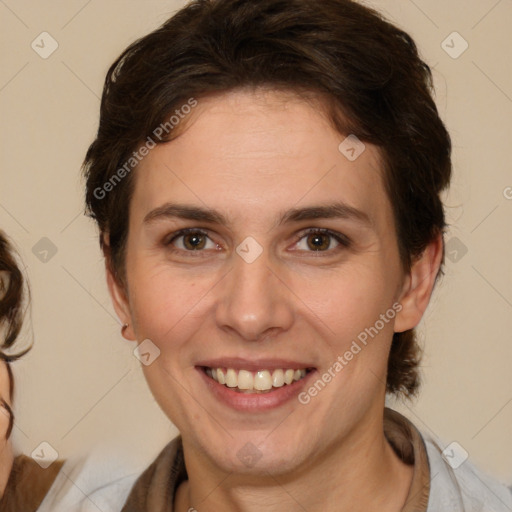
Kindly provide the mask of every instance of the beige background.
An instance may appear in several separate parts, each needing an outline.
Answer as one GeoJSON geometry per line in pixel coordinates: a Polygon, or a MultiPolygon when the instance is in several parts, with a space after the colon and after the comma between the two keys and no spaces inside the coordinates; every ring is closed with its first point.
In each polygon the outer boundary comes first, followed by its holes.
{"type": "MultiPolygon", "coordinates": [[[[1,151],[0,190],[0,226],[16,240],[33,288],[32,324],[36,342],[33,351],[15,366],[18,389],[15,437],[18,447],[29,453],[46,440],[64,457],[102,441],[120,443],[127,453],[148,461],[174,432],[147,390],[131,344],[123,340],[107,293],[94,224],[82,215],[82,187],[78,169],[97,128],[99,103],[104,76],[110,63],[131,41],[162,24],[183,1],[87,0],[58,1],[0,0],[0,33],[2,49],[0,72],[1,151]],[[30,47],[44,30],[58,42],[58,49],[45,60],[30,47]],[[50,240],[58,251],[44,263],[32,250],[43,236],[50,240]]],[[[510,161],[512,101],[511,45],[512,1],[376,0],[370,3],[413,35],[426,61],[434,67],[440,112],[453,137],[455,171],[452,188],[446,200],[450,230],[446,274],[436,290],[420,330],[425,341],[424,384],[421,397],[416,403],[398,405],[419,427],[440,437],[446,445],[456,440],[482,468],[512,484],[512,334],[512,175],[510,161]],[[456,30],[470,46],[455,60],[443,49],[442,42],[456,30]]],[[[447,41],[452,53],[462,48],[463,40],[450,36],[447,41]]],[[[27,328],[23,340],[31,339],[27,328]]]]}

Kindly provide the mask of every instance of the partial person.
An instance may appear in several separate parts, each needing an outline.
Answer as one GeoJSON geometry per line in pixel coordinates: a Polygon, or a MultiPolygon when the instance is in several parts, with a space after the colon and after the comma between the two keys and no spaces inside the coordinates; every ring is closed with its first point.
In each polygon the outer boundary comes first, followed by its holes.
{"type": "Polygon", "coordinates": [[[158,29],[130,45],[108,70],[102,98],[98,133],[84,160],[88,213],[97,221],[110,292],[126,339],[136,341],[145,359],[142,367],[153,396],[181,434],[169,443],[130,489],[106,487],[98,492],[123,512],[190,511],[371,511],[390,512],[512,510],[512,495],[503,484],[477,470],[468,460],[455,470],[442,457],[442,447],[406,418],[385,406],[386,395],[412,397],[418,393],[420,353],[415,333],[443,267],[446,224],[441,194],[448,187],[452,173],[450,137],[434,103],[431,71],[409,35],[363,4],[348,0],[192,0],[158,29]]]}
{"type": "Polygon", "coordinates": [[[23,316],[27,306],[29,292],[16,259],[13,248],[6,236],[0,231],[0,403],[0,511],[5,512],[34,512],[38,509],[57,476],[64,462],[60,460],[54,462],[45,469],[32,458],[23,454],[15,454],[11,439],[15,418],[13,410],[14,386],[15,382],[11,365],[29,351],[30,347],[16,351],[16,345],[23,323],[23,316]]]}

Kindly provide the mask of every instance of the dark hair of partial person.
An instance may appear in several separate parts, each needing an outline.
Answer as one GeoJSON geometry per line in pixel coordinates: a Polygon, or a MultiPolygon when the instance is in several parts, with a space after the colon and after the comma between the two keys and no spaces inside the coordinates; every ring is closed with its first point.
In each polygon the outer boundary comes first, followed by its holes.
{"type": "Polygon", "coordinates": [[[0,281],[0,325],[1,329],[0,348],[0,357],[5,360],[11,361],[17,359],[30,350],[30,347],[17,354],[12,354],[8,353],[18,338],[23,324],[24,313],[25,295],[29,295],[29,291],[15,257],[14,249],[5,234],[0,231],[0,272],[6,273],[9,279],[0,281]]]}
{"type": "MultiPolygon", "coordinates": [[[[433,82],[430,68],[420,57],[415,43],[407,33],[385,20],[379,13],[351,0],[193,0],[156,30],[131,44],[109,68],[104,85],[97,136],[88,149],[83,165],[86,182],[86,213],[97,221],[100,232],[100,243],[114,276],[120,284],[126,285],[124,262],[129,206],[134,187],[134,172],[130,172],[105,195],[98,193],[150,136],[154,141],[153,131],[190,98],[198,99],[238,89],[268,88],[294,93],[306,101],[314,101],[341,136],[354,134],[361,140],[378,146],[382,157],[384,186],[392,207],[402,266],[406,272],[435,237],[446,232],[445,216],[440,194],[449,184],[452,170],[450,137],[438,113],[433,97],[433,82]]],[[[421,355],[415,330],[394,334],[388,363],[387,392],[410,397],[416,393],[420,383],[418,368],[421,355]]],[[[186,119],[159,142],[169,142],[185,129],[186,119]]],[[[444,246],[442,264],[435,280],[443,273],[444,246]]]]}
{"type": "MultiPolygon", "coordinates": [[[[30,350],[31,346],[15,353],[12,349],[22,329],[24,314],[24,304],[30,292],[15,257],[14,249],[5,235],[0,230],[0,271],[9,276],[6,280],[0,279],[0,359],[6,363],[9,382],[9,396],[12,403],[14,395],[14,378],[11,366],[11,362],[20,358],[30,350]]],[[[3,407],[8,411],[10,419],[9,427],[7,433],[7,439],[10,435],[14,424],[14,415],[12,409],[6,401],[2,398],[3,407]]]]}
{"type": "MultiPolygon", "coordinates": [[[[14,413],[11,407],[3,397],[0,397],[0,401],[2,405],[9,415],[9,423],[8,428],[6,434],[6,439],[9,439],[14,425],[14,413]]],[[[9,386],[9,397],[12,404],[14,393],[14,378],[11,366],[9,361],[5,361],[8,374],[9,386]]],[[[0,359],[4,359],[1,357],[0,355],[0,359]]]]}

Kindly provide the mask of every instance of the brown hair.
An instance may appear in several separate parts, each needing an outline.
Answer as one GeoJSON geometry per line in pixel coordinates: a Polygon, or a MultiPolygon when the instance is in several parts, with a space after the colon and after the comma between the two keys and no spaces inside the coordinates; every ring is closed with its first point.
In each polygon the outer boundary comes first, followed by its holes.
{"type": "MultiPolygon", "coordinates": [[[[119,282],[125,283],[124,252],[127,235],[129,204],[133,191],[133,175],[125,164],[145,140],[154,140],[154,130],[191,97],[199,98],[240,88],[261,87],[278,88],[297,93],[309,92],[324,100],[326,115],[341,135],[355,134],[359,139],[379,146],[382,156],[385,188],[392,205],[402,265],[406,272],[438,233],[444,233],[445,221],[440,192],[449,185],[451,173],[451,142],[432,97],[432,78],[430,68],[419,56],[415,43],[408,34],[383,19],[380,14],[351,0],[193,0],[158,29],[130,45],[110,67],[104,84],[98,133],[87,152],[83,169],[87,181],[86,200],[88,214],[98,221],[100,242],[112,270],[119,282]],[[119,184],[115,179],[123,165],[125,170],[119,184]],[[107,182],[115,184],[105,193],[107,182]],[[107,243],[103,234],[110,235],[107,243]]],[[[387,392],[413,395],[418,387],[419,348],[413,330],[394,334],[388,365],[387,392]]],[[[179,132],[174,129],[156,143],[169,141],[179,132]]]]}
{"type": "Polygon", "coordinates": [[[23,306],[25,301],[25,294],[28,294],[28,290],[25,285],[22,273],[18,266],[14,254],[14,250],[4,234],[0,233],[0,272],[5,272],[8,277],[7,282],[0,278],[0,324],[3,335],[0,339],[0,357],[6,360],[11,360],[16,359],[26,353],[30,349],[27,349],[16,355],[6,353],[14,344],[18,337],[22,327],[24,314],[23,306]]]}
{"type": "MultiPolygon", "coordinates": [[[[23,323],[25,298],[29,296],[29,290],[22,273],[16,261],[13,248],[4,234],[0,231],[0,272],[6,272],[8,276],[7,283],[0,279],[0,324],[2,336],[0,340],[0,359],[6,362],[9,384],[9,397],[12,403],[14,392],[14,378],[11,366],[11,362],[21,357],[30,350],[30,346],[16,353],[11,351],[20,333],[23,323]]],[[[7,433],[7,439],[10,435],[14,424],[14,415],[12,409],[4,399],[0,398],[4,407],[9,413],[10,421],[7,433]]]]}

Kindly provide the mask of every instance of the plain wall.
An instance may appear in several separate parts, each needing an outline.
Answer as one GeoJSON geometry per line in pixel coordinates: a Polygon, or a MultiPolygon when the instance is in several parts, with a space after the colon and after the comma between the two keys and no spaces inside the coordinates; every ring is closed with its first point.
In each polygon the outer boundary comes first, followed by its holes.
{"type": "MultiPolygon", "coordinates": [[[[32,325],[27,324],[22,341],[30,341],[32,329],[35,343],[32,352],[14,366],[17,384],[15,441],[18,447],[29,454],[41,441],[48,441],[63,457],[93,447],[100,441],[118,443],[136,457],[149,461],[176,432],[149,394],[131,344],[123,339],[106,289],[103,265],[94,224],[83,215],[83,186],[79,169],[97,128],[100,98],[105,74],[110,64],[129,43],[163,23],[184,2],[147,0],[65,1],[6,0],[0,3],[0,35],[2,47],[0,74],[1,149],[0,158],[0,225],[16,242],[32,286],[32,325]],[[30,47],[45,30],[58,42],[58,49],[45,60],[30,47]],[[44,263],[40,251],[51,247],[44,238],[50,239],[57,252],[44,263]]],[[[438,284],[420,329],[424,348],[422,393],[418,401],[395,405],[421,429],[432,432],[447,445],[456,440],[479,466],[512,484],[512,371],[512,171],[510,163],[512,100],[511,46],[512,6],[511,1],[377,0],[370,3],[413,36],[425,60],[433,67],[439,110],[453,138],[454,178],[445,200],[449,230],[445,275],[438,284]],[[441,47],[444,40],[453,56],[464,42],[452,33],[456,30],[470,46],[456,59],[441,47]]]]}

